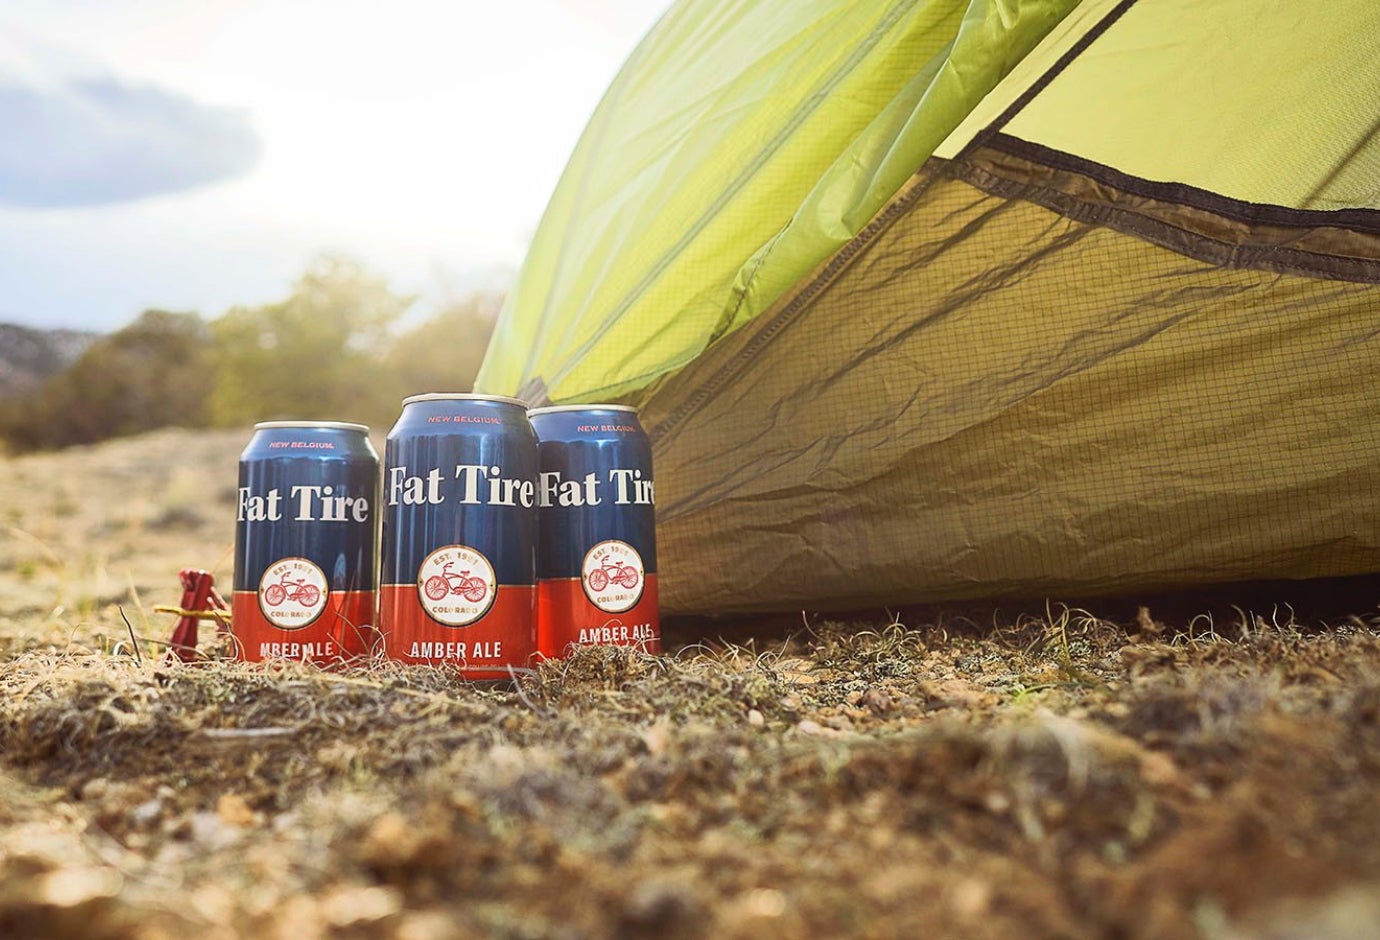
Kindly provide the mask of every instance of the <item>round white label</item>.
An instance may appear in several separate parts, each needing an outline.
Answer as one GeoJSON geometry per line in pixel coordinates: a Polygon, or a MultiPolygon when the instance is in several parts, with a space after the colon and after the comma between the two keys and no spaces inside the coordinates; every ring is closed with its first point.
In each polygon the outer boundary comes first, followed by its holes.
{"type": "Polygon", "coordinates": [[[483,617],[493,605],[498,590],[494,568],[483,554],[467,546],[452,545],[437,549],[426,557],[418,572],[417,588],[420,602],[428,615],[444,625],[457,627],[469,625],[483,617]]]}
{"type": "Polygon", "coordinates": [[[600,610],[611,613],[621,613],[634,607],[642,597],[645,583],[645,570],[639,553],[628,543],[618,540],[608,540],[597,544],[585,555],[582,568],[582,583],[587,598],[600,610]]]}
{"type": "Polygon", "coordinates": [[[329,591],[327,579],[323,570],[310,560],[298,557],[287,557],[279,560],[268,567],[262,576],[258,590],[259,607],[267,620],[281,629],[290,630],[304,628],[317,620],[326,607],[329,591]]]}

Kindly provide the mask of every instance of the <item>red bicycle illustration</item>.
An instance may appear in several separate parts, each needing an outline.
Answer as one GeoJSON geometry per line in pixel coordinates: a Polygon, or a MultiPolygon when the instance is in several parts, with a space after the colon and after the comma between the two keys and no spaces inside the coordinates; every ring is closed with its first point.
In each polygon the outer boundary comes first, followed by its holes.
{"type": "Polygon", "coordinates": [[[596,592],[601,592],[607,588],[610,583],[617,583],[628,589],[634,589],[639,584],[639,573],[634,566],[605,558],[601,563],[601,567],[589,571],[588,578],[589,588],[596,592]]]}
{"type": "Polygon", "coordinates": [[[320,599],[321,593],[320,588],[304,580],[291,580],[285,572],[279,583],[271,584],[264,590],[264,600],[270,606],[277,607],[287,600],[292,600],[307,608],[314,607],[320,599]]]}
{"type": "Polygon", "coordinates": [[[478,603],[484,599],[489,588],[483,579],[469,576],[469,570],[462,570],[459,574],[451,573],[452,562],[447,561],[443,566],[441,574],[428,577],[424,583],[423,589],[427,597],[433,601],[438,601],[450,594],[462,595],[470,603],[478,603]]]}

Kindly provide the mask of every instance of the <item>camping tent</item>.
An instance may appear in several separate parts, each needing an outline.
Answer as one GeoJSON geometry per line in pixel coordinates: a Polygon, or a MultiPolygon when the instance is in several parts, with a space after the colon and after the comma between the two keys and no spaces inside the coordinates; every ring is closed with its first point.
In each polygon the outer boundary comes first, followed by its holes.
{"type": "Polygon", "coordinates": [[[889,2],[680,0],[639,45],[593,116],[552,199],[494,335],[478,387],[539,402],[625,401],[639,406],[655,447],[663,608],[672,611],[835,608],[1009,594],[1092,594],[1241,580],[1355,574],[1380,568],[1380,409],[1372,383],[1380,367],[1380,9],[1374,0],[1335,0],[1323,7],[1280,0],[893,0],[889,2]]]}

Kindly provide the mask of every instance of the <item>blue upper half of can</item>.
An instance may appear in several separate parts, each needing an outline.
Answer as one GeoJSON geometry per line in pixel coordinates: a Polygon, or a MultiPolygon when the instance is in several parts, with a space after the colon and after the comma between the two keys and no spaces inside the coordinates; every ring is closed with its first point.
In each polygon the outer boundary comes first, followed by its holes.
{"type": "Polygon", "coordinates": [[[492,396],[419,396],[405,401],[403,413],[387,438],[383,490],[382,584],[414,584],[423,561],[435,550],[450,545],[464,545],[483,554],[495,570],[498,584],[533,584],[534,576],[535,509],[537,465],[536,439],[521,402],[492,396]]]}
{"type": "Polygon", "coordinates": [[[256,591],[265,570],[280,559],[291,557],[305,558],[323,569],[331,591],[374,590],[379,474],[379,459],[363,426],[328,422],[269,422],[259,425],[240,458],[237,493],[234,590],[256,591]]]}
{"type": "Polygon", "coordinates": [[[651,445],[632,408],[590,405],[538,409],[529,416],[539,441],[540,466],[539,493],[541,503],[537,559],[538,578],[580,578],[586,553],[601,541],[616,540],[631,544],[640,555],[647,574],[657,572],[651,445]]]}

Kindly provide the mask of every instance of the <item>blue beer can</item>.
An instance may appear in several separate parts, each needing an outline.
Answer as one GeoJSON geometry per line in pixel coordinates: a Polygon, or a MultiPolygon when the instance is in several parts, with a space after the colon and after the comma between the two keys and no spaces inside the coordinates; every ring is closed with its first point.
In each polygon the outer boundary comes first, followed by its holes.
{"type": "Polygon", "coordinates": [[[657,586],[654,492],[651,445],[633,408],[617,404],[539,407],[528,412],[539,441],[538,516],[538,647],[542,657],[562,657],[572,645],[605,644],[632,646],[654,653],[661,649],[657,586]]]}
{"type": "Polygon", "coordinates": [[[468,679],[506,678],[512,668],[528,667],[535,651],[535,552],[537,449],[524,402],[515,399],[474,394],[434,393],[405,398],[401,416],[388,436],[385,455],[381,588],[379,625],[385,654],[396,661],[458,668],[468,679]]]}
{"type": "Polygon", "coordinates": [[[295,660],[328,665],[369,654],[375,642],[376,564],[376,515],[379,481],[379,460],[364,425],[325,421],[273,421],[256,424],[254,433],[239,462],[231,632],[236,642],[236,657],[248,661],[295,660]]]}

